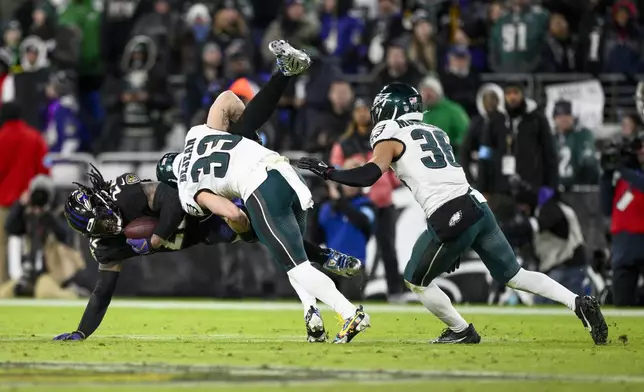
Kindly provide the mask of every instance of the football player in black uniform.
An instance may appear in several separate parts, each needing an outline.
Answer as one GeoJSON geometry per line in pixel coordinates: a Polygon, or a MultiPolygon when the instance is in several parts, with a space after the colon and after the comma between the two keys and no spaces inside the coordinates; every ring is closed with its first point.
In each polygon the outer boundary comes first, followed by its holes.
{"type": "MultiPolygon", "coordinates": [[[[55,336],[54,340],[83,340],[91,335],[100,325],[110,303],[120,273],[122,262],[133,257],[157,252],[176,251],[198,244],[231,243],[241,240],[247,242],[257,241],[257,237],[251,228],[248,232],[236,233],[220,216],[212,215],[206,218],[199,218],[185,214],[181,207],[177,190],[165,183],[139,179],[135,174],[127,173],[118,177],[114,183],[105,181],[101,174],[95,168],[89,173],[91,188],[77,183],[79,188],[71,193],[66,202],[64,213],[70,226],[90,239],[90,251],[99,264],[99,276],[87,306],[76,331],[55,336]],[[122,229],[139,217],[153,217],[159,219],[151,239],[136,240],[126,239],[122,229]]],[[[324,249],[308,242],[306,250],[311,260],[322,265],[331,272],[344,276],[351,276],[360,272],[361,261],[331,249],[324,249]]],[[[311,331],[307,321],[308,340],[312,342],[327,338],[325,331],[311,331]]],[[[243,211],[245,206],[239,201],[234,202],[243,211]]]]}

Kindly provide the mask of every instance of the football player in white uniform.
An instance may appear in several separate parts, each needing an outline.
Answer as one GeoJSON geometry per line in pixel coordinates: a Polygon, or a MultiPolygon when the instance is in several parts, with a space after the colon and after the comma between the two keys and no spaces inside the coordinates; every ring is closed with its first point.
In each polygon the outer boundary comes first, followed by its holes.
{"type": "MultiPolygon", "coordinates": [[[[230,91],[221,94],[210,109],[206,124],[194,127],[188,133],[178,169],[178,188],[182,206],[188,214],[202,216],[212,213],[224,217],[233,228],[246,232],[250,223],[262,243],[267,246],[274,257],[286,271],[293,286],[307,309],[316,306],[316,298],[325,303],[342,316],[345,322],[341,330],[334,339],[334,343],[348,343],[359,333],[370,326],[369,316],[360,307],[356,307],[339,292],[331,279],[310,264],[303,242],[303,234],[306,228],[307,210],[313,206],[312,194],[286,158],[243,136],[252,136],[257,128],[248,126],[249,116],[257,116],[256,110],[266,109],[250,101],[248,108],[230,91]],[[249,217],[232,202],[232,198],[240,198],[244,201],[249,217]],[[243,123],[241,130],[233,129],[243,123]],[[257,108],[251,111],[251,105],[257,108]]],[[[309,66],[310,60],[306,54],[293,48],[284,41],[275,41],[269,45],[278,58],[278,65],[283,74],[288,75],[303,71],[309,66]]]]}
{"type": "Polygon", "coordinates": [[[374,100],[371,111],[372,119],[375,125],[370,140],[374,151],[372,160],[361,167],[349,170],[336,170],[316,159],[303,157],[298,164],[299,168],[307,169],[325,179],[357,187],[369,187],[391,167],[423,208],[427,218],[427,230],[418,238],[404,272],[406,285],[420,296],[421,303],[449,327],[433,343],[478,343],[481,339],[472,324],[468,324],[454,308],[446,294],[432,281],[440,274],[450,272],[457,268],[461,254],[469,248],[477,252],[494,278],[510,287],[540,295],[566,305],[579,317],[597,345],[607,343],[608,328],[595,298],[578,296],[544,274],[522,269],[516,260],[513,250],[501,231],[484,197],[469,186],[462,169],[455,159],[446,133],[440,129],[422,122],[422,99],[414,87],[400,83],[392,83],[381,90],[374,100]]]}

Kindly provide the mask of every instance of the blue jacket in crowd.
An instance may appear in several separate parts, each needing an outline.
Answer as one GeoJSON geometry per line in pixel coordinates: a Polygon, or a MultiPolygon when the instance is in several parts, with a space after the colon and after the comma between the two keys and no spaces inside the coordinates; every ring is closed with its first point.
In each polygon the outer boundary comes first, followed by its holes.
{"type": "Polygon", "coordinates": [[[372,233],[375,222],[375,214],[373,206],[367,196],[363,195],[359,195],[350,199],[342,199],[323,203],[319,211],[318,222],[325,235],[327,247],[332,248],[340,252],[345,253],[365,261],[367,243],[372,233]]]}
{"type": "Polygon", "coordinates": [[[51,101],[47,108],[45,128],[45,138],[48,143],[50,152],[63,152],[68,153],[82,151],[87,151],[91,142],[90,136],[80,120],[78,112],[79,111],[77,101],[71,96],[65,96],[58,99],[51,101]]]}

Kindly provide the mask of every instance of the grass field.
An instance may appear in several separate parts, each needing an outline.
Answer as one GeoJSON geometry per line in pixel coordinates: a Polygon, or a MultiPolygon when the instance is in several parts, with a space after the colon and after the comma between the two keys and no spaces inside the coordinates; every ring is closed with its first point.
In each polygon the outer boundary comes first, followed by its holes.
{"type": "MultiPolygon", "coordinates": [[[[85,302],[41,302],[17,301],[0,302],[0,390],[23,391],[171,391],[175,390],[216,391],[396,391],[411,387],[444,391],[644,391],[644,311],[605,311],[610,330],[609,345],[596,347],[575,316],[563,308],[500,308],[478,307],[462,309],[468,320],[474,323],[484,340],[478,346],[428,346],[427,341],[441,333],[442,325],[419,306],[395,307],[366,303],[365,310],[370,313],[373,327],[347,345],[305,344],[302,311],[293,303],[221,302],[194,301],[176,302],[115,300],[99,330],[85,342],[52,342],[51,337],[75,329],[84,307],[85,302]]],[[[323,311],[329,333],[339,329],[333,312],[323,311]]]]}

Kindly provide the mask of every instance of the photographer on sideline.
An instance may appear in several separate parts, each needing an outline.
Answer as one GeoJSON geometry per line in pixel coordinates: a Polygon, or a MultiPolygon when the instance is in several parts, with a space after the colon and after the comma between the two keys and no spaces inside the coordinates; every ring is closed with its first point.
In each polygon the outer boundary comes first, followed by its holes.
{"type": "Polygon", "coordinates": [[[0,290],[0,297],[25,296],[40,298],[77,298],[80,291],[73,282],[76,273],[84,268],[85,264],[80,254],[68,244],[71,239],[71,235],[60,210],[56,212],[54,202],[55,190],[53,181],[50,177],[43,175],[38,175],[30,183],[29,188],[12,207],[6,222],[6,230],[8,234],[22,237],[22,275],[17,281],[6,284],[0,290]]]}
{"type": "MultiPolygon", "coordinates": [[[[562,201],[557,192],[541,206],[538,206],[538,193],[526,183],[521,181],[513,181],[514,193],[518,209],[517,216],[512,220],[502,224],[502,229],[513,246],[520,247],[524,245],[531,244],[538,262],[538,269],[576,294],[583,295],[583,282],[585,277],[586,257],[584,240],[577,215],[573,209],[562,201]]],[[[536,303],[553,303],[538,296],[536,303]]]]}
{"type": "Polygon", "coordinates": [[[644,134],[640,134],[633,139],[611,144],[602,152],[601,163],[603,171],[600,181],[600,188],[601,204],[603,213],[611,217],[610,231],[612,236],[611,255],[611,261],[613,272],[613,301],[615,306],[633,306],[638,305],[637,286],[640,275],[644,274],[644,146],[643,142],[644,134]]]}

